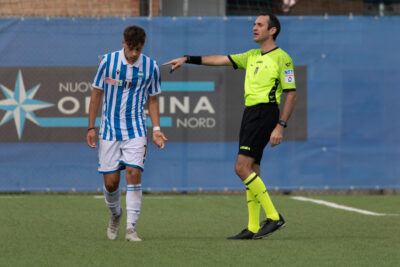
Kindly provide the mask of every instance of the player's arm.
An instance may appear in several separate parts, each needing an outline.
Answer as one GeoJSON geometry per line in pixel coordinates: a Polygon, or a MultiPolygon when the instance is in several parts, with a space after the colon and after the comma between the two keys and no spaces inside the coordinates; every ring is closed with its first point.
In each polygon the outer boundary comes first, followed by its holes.
{"type": "Polygon", "coordinates": [[[183,64],[185,63],[201,65],[214,66],[231,66],[233,65],[228,56],[222,55],[209,55],[205,56],[186,56],[179,58],[177,58],[163,64],[163,66],[167,65],[171,65],[171,72],[177,69],[183,64]]]}
{"type": "MultiPolygon", "coordinates": [[[[286,98],[281,116],[280,117],[280,121],[282,121],[286,123],[289,119],[294,109],[296,102],[296,91],[294,90],[289,90],[284,92],[288,93],[286,94],[286,98]]],[[[271,147],[272,147],[281,143],[283,138],[283,134],[284,126],[278,123],[275,128],[271,134],[270,141],[271,147]]]]}
{"type": "Polygon", "coordinates": [[[160,124],[159,109],[158,100],[156,95],[152,95],[154,96],[149,96],[148,103],[148,108],[149,114],[153,127],[153,141],[159,148],[163,149],[165,146],[165,141],[167,141],[167,139],[160,129],[160,124]]]}
{"type": "Polygon", "coordinates": [[[88,146],[94,148],[96,147],[95,140],[95,125],[96,117],[99,105],[103,95],[103,90],[93,87],[93,88],[90,101],[89,110],[89,120],[88,131],[86,139],[88,146]]]}

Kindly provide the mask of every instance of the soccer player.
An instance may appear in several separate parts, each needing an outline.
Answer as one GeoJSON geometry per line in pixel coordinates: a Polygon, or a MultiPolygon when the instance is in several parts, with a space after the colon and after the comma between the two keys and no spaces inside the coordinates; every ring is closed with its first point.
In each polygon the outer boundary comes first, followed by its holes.
{"type": "Polygon", "coordinates": [[[104,175],[104,189],[105,201],[111,213],[109,224],[107,230],[107,235],[110,240],[114,240],[118,237],[119,226],[123,211],[120,205],[120,191],[119,186],[121,169],[126,169],[127,188],[126,199],[127,220],[126,241],[141,241],[136,232],[136,225],[140,214],[142,197],[141,178],[146,156],[147,142],[146,116],[144,112],[144,104],[148,101],[148,109],[153,128],[153,141],[160,149],[164,148],[167,139],[160,129],[157,94],[161,93],[160,82],[160,73],[157,62],[141,53],[145,43],[146,35],[144,30],[137,26],[129,26],[124,30],[123,49],[103,56],[94,78],[89,110],[89,126],[86,140],[89,147],[95,148],[95,122],[99,104],[103,99],[101,122],[99,133],[99,162],[98,171],[104,175]]]}
{"type": "Polygon", "coordinates": [[[285,226],[285,221],[275,208],[270,198],[263,181],[260,177],[260,164],[264,149],[268,142],[274,147],[282,142],[283,131],[294,108],[296,100],[296,90],[292,60],[289,55],[276,45],[275,41],[280,31],[280,21],[272,14],[261,14],[256,20],[253,27],[253,40],[260,45],[260,49],[253,49],[241,54],[198,56],[186,56],[172,60],[163,65],[171,65],[171,71],[178,69],[183,63],[199,64],[211,66],[231,66],[246,70],[244,95],[246,108],[243,114],[239,138],[239,150],[235,167],[235,172],[245,184],[249,217],[247,228],[236,235],[227,239],[260,239],[285,226]],[[286,100],[281,116],[278,108],[282,92],[286,92],[286,100]],[[266,214],[266,219],[261,226],[259,220],[261,204],[266,214]]]}

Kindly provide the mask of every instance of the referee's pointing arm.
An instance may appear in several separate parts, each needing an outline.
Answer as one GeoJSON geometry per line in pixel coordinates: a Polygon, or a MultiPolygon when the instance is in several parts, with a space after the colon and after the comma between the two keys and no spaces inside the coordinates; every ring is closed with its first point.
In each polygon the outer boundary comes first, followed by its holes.
{"type": "Polygon", "coordinates": [[[233,65],[228,56],[223,55],[219,55],[197,56],[192,56],[186,55],[183,57],[174,59],[170,61],[163,64],[162,66],[169,65],[171,65],[171,72],[177,69],[183,64],[185,63],[201,65],[216,66],[231,66],[233,65]]]}

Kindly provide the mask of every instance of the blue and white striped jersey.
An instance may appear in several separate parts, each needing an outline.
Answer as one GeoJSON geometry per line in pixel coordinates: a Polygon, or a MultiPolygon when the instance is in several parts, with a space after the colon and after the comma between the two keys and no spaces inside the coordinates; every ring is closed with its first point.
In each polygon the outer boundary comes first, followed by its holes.
{"type": "Polygon", "coordinates": [[[128,63],[122,50],[107,54],[103,56],[93,81],[92,86],[98,89],[104,90],[102,114],[99,137],[104,140],[126,140],[140,137],[147,136],[146,123],[146,116],[144,112],[144,104],[146,103],[148,95],[155,95],[161,93],[161,81],[159,68],[156,62],[142,53],[136,62],[132,65],[128,63]]]}

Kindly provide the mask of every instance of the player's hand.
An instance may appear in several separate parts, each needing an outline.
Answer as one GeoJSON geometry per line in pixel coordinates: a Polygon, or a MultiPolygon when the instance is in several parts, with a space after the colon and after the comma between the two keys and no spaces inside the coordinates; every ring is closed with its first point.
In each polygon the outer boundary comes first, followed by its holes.
{"type": "Polygon", "coordinates": [[[171,73],[175,70],[179,68],[180,66],[186,62],[187,58],[186,57],[182,57],[180,58],[174,59],[170,61],[163,64],[162,65],[162,66],[171,65],[171,68],[170,73],[171,73]]]}
{"type": "Polygon", "coordinates": [[[165,141],[167,141],[168,140],[163,133],[159,130],[153,132],[153,142],[161,149],[163,149],[165,146],[165,141]]]}
{"type": "Polygon", "coordinates": [[[92,148],[96,148],[95,137],[95,129],[92,129],[88,131],[86,139],[88,146],[92,148]]]}
{"type": "Polygon", "coordinates": [[[283,126],[282,126],[278,124],[272,132],[270,137],[270,141],[271,147],[273,147],[280,144],[282,142],[283,136],[283,126]]]}

